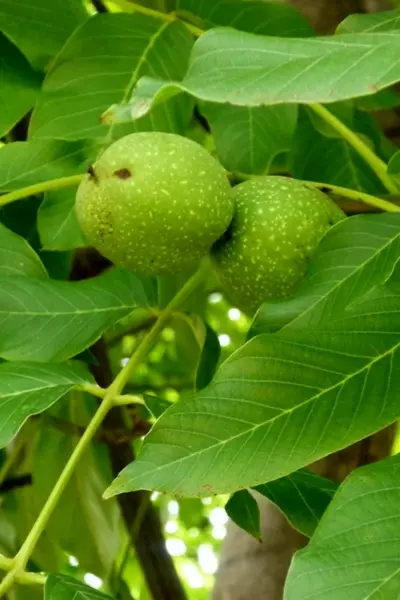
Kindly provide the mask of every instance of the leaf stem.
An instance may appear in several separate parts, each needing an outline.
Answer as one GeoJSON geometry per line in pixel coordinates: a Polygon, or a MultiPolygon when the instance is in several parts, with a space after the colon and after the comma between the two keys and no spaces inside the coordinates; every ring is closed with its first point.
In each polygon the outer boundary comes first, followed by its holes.
{"type": "Polygon", "coordinates": [[[0,206],[3,206],[17,200],[23,199],[33,195],[48,191],[55,190],[79,184],[84,174],[80,174],[46,181],[31,185],[5,194],[0,197],[0,206]]]}
{"type": "MultiPolygon", "coordinates": [[[[80,458],[92,440],[105,417],[111,408],[121,401],[121,393],[135,369],[146,357],[157,338],[172,316],[175,309],[190,296],[203,280],[207,270],[205,262],[200,268],[185,284],[178,292],[168,305],[159,315],[157,320],[138,346],[125,366],[107,389],[103,400],[84,433],[77,444],[32,528],[12,562],[13,566],[0,585],[0,600],[16,581],[22,583],[27,581],[28,574],[25,570],[26,565],[62,494],[73,473],[80,458]]],[[[11,564],[7,561],[8,569],[11,564]]],[[[32,583],[32,577],[28,577],[32,583]]]]}
{"type": "Polygon", "coordinates": [[[343,137],[358,153],[372,169],[390,193],[398,193],[397,187],[387,172],[387,166],[368,146],[356,133],[351,130],[331,112],[324,106],[320,104],[309,104],[308,106],[343,137]]]}
{"type": "Polygon", "coordinates": [[[357,200],[386,212],[400,212],[400,207],[386,200],[382,199],[361,191],[338,186],[331,184],[308,181],[302,182],[314,188],[320,189],[325,192],[332,192],[342,196],[357,200]]]}

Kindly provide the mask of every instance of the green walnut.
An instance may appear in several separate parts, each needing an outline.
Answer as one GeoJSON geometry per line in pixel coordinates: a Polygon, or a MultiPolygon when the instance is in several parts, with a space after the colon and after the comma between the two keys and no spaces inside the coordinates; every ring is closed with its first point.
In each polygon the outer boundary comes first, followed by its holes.
{"type": "Polygon", "coordinates": [[[266,300],[278,300],[292,295],[304,275],[309,261],[321,239],[330,226],[344,218],[344,214],[330,198],[318,190],[309,187],[300,181],[280,176],[264,176],[237,185],[233,190],[235,205],[235,213],[231,225],[223,236],[217,241],[212,250],[212,256],[220,281],[233,301],[241,308],[253,310],[266,300]]]}
{"type": "Polygon", "coordinates": [[[76,210],[80,225],[90,244],[106,257],[117,265],[140,273],[151,275],[166,275],[178,272],[193,264],[209,252],[211,246],[226,230],[232,218],[234,207],[231,189],[224,169],[203,147],[188,139],[174,134],[155,132],[141,132],[128,135],[110,145],[86,174],[78,189],[76,201],[76,210]]]}

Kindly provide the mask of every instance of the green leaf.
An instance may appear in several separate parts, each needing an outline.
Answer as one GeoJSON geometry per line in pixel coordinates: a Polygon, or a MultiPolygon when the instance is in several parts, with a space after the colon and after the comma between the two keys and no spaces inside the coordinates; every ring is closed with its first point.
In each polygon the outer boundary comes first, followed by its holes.
{"type": "Polygon", "coordinates": [[[221,26],[233,27],[239,30],[270,36],[287,36],[300,37],[313,35],[313,31],[307,20],[294,6],[275,1],[266,2],[253,0],[244,2],[240,0],[204,0],[200,2],[196,0],[176,0],[176,11],[181,15],[190,20],[192,16],[197,17],[194,21],[205,29],[221,26]]]}
{"type": "Polygon", "coordinates": [[[220,368],[210,386],[166,411],[145,439],[138,459],[124,469],[106,492],[106,497],[142,488],[188,496],[200,496],[232,492],[277,479],[347,446],[393,423],[399,416],[398,396],[400,392],[400,285],[386,293],[382,291],[341,321],[333,321],[320,330],[286,330],[284,335],[258,335],[232,355],[220,368]]]}
{"type": "Polygon", "coordinates": [[[356,97],[369,95],[400,81],[400,61],[393,62],[392,57],[400,53],[400,37],[392,33],[370,34],[348,34],[305,39],[259,36],[226,28],[222,29],[217,28],[203,34],[194,45],[188,70],[183,80],[169,83],[143,76],[135,88],[129,108],[130,115],[137,118],[147,113],[153,106],[181,92],[185,91],[200,100],[231,104],[235,106],[256,106],[292,103],[329,103],[356,97]]]}
{"type": "Polygon", "coordinates": [[[364,32],[373,33],[391,31],[395,32],[400,29],[400,10],[395,10],[378,12],[371,14],[353,14],[347,17],[338,27],[336,31],[341,34],[348,33],[355,33],[364,32]]]}
{"type": "MultiPolygon", "coordinates": [[[[167,23],[139,14],[99,14],[90,19],[72,35],[58,56],[44,82],[42,93],[31,118],[30,133],[35,138],[60,138],[70,140],[105,137],[108,129],[99,122],[103,112],[113,103],[122,102],[139,76],[148,75],[170,79],[180,78],[184,75],[192,43],[192,38],[185,26],[178,22],[167,23]]],[[[173,100],[158,110],[149,118],[123,129],[119,134],[135,130],[157,130],[183,132],[191,114],[191,101],[184,97],[173,100]]]]}
{"type": "Polygon", "coordinates": [[[123,270],[113,270],[99,277],[77,282],[69,282],[37,279],[19,276],[0,276],[0,356],[8,360],[63,361],[79,353],[92,344],[111,325],[128,314],[136,307],[148,305],[144,285],[138,276],[123,270]]]}
{"type": "Polygon", "coordinates": [[[248,533],[256,539],[261,541],[260,518],[260,513],[258,505],[254,497],[246,490],[242,490],[233,494],[225,506],[225,510],[233,522],[239,527],[248,533]]]}
{"type": "Polygon", "coordinates": [[[5,34],[22,52],[27,58],[35,69],[43,70],[51,59],[56,55],[74,29],[84,21],[89,16],[80,0],[69,0],[65,2],[61,0],[26,0],[22,3],[9,0],[0,0],[0,28],[5,34]]]}
{"type": "Polygon", "coordinates": [[[38,216],[37,225],[41,243],[44,249],[51,250],[66,251],[81,247],[87,246],[87,241],[79,225],[75,209],[75,205],[76,187],[46,193],[38,212],[38,216]]]}
{"type": "Polygon", "coordinates": [[[49,141],[36,141],[10,143],[1,148],[0,175],[0,192],[12,191],[27,186],[66,176],[82,173],[86,170],[89,163],[88,154],[90,150],[87,145],[80,143],[68,143],[55,140],[49,141]]]}
{"type": "MultiPolygon", "coordinates": [[[[82,568],[104,578],[114,562],[120,543],[120,517],[117,502],[102,502],[102,494],[112,478],[105,445],[91,444],[81,457],[46,528],[49,537],[58,544],[66,552],[76,557],[82,568]]],[[[65,420],[77,427],[77,435],[72,435],[55,428],[41,427],[38,433],[38,437],[34,452],[32,472],[33,478],[32,497],[37,506],[43,505],[58,479],[69,457],[79,441],[80,431],[84,430],[97,407],[97,402],[85,405],[83,394],[79,392],[72,392],[65,402],[58,404],[50,413],[60,419],[65,420]]]]}
{"type": "Polygon", "coordinates": [[[217,152],[224,166],[229,170],[249,174],[261,174],[266,173],[274,157],[290,148],[297,121],[297,107],[293,105],[287,105],[268,107],[246,107],[224,106],[214,103],[202,103],[201,108],[202,112],[209,122],[215,141],[217,152]]]}
{"type": "Polygon", "coordinates": [[[252,325],[249,336],[278,330],[283,327],[297,329],[308,327],[317,327],[321,323],[327,323],[336,315],[344,311],[348,304],[364,294],[369,289],[384,282],[390,275],[400,255],[400,215],[392,214],[358,215],[344,220],[330,229],[320,244],[307,272],[305,279],[293,297],[285,301],[264,303],[259,310],[252,325]]]}
{"type": "Polygon", "coordinates": [[[217,335],[213,329],[206,323],[205,325],[206,329],[206,336],[202,350],[199,364],[197,369],[196,378],[196,389],[198,390],[207,386],[213,378],[220,358],[221,348],[217,335]]]}
{"type": "Polygon", "coordinates": [[[314,123],[304,109],[300,114],[299,121],[290,151],[289,159],[291,167],[291,172],[296,178],[311,181],[319,181],[368,192],[372,194],[378,194],[385,191],[380,181],[372,170],[346,140],[338,138],[326,137],[317,130],[314,123]]]}
{"type": "Polygon", "coordinates": [[[32,107],[36,100],[40,86],[41,80],[40,76],[34,72],[25,58],[13,44],[5,37],[0,32],[0,54],[1,58],[0,67],[0,78],[1,82],[0,97],[0,137],[6,135],[16,124],[32,107]]]}
{"type": "Polygon", "coordinates": [[[51,574],[47,579],[44,591],[44,600],[112,600],[111,597],[80,582],[67,576],[55,574],[51,574]]]}
{"type": "Polygon", "coordinates": [[[0,446],[4,447],[18,431],[26,420],[32,415],[38,414],[46,410],[75,386],[93,381],[92,377],[84,366],[78,363],[43,365],[39,365],[35,363],[5,362],[0,364],[0,446]]]}
{"type": "Polygon", "coordinates": [[[337,489],[338,485],[305,469],[302,469],[284,477],[256,487],[254,489],[275,504],[282,512],[293,527],[306,536],[311,537],[314,532],[337,489]]]}
{"type": "Polygon", "coordinates": [[[297,552],[291,565],[285,589],[284,600],[304,600],[312,598],[321,598],[328,600],[397,600],[399,596],[400,582],[400,556],[398,550],[398,533],[400,529],[400,456],[395,456],[377,463],[360,468],[351,474],[340,487],[309,544],[306,548],[297,552]]]}
{"type": "Polygon", "coordinates": [[[145,402],[145,406],[154,418],[157,419],[171,406],[171,402],[168,401],[155,395],[146,393],[147,394],[143,394],[143,398],[145,402]]]}
{"type": "Polygon", "coordinates": [[[392,157],[389,163],[388,168],[388,173],[395,178],[400,181],[400,151],[399,149],[392,157]]]}
{"type": "Polygon", "coordinates": [[[46,278],[48,277],[45,267],[36,253],[24,238],[16,234],[0,223],[0,276],[24,275],[33,277],[46,278]]]}

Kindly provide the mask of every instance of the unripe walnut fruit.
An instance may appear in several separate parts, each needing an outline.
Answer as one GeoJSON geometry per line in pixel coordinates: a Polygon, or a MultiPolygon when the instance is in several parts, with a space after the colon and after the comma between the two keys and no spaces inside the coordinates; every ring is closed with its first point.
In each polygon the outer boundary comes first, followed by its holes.
{"type": "Polygon", "coordinates": [[[166,275],[175,273],[193,264],[207,254],[211,246],[226,230],[233,216],[233,202],[231,189],[224,169],[203,147],[188,139],[174,134],[155,132],[141,132],[125,136],[108,147],[85,176],[78,189],[76,207],[79,222],[90,244],[116,265],[141,273],[151,275],[166,275]]]}
{"type": "Polygon", "coordinates": [[[233,190],[235,205],[235,214],[229,229],[213,247],[212,255],[218,276],[233,302],[245,309],[256,309],[264,300],[277,300],[292,295],[304,275],[308,263],[323,236],[332,225],[344,218],[344,214],[328,196],[298,180],[279,176],[264,176],[237,185],[233,190]]]}

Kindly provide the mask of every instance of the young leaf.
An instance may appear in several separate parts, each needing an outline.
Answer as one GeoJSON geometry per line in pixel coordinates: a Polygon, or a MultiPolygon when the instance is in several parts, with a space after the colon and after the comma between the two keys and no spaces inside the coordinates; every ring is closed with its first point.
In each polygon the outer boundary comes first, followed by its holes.
{"type": "Polygon", "coordinates": [[[0,356],[8,360],[30,360],[45,362],[51,360],[61,362],[79,353],[92,344],[107,328],[139,306],[147,306],[147,299],[144,284],[138,276],[124,270],[113,270],[96,278],[75,282],[43,280],[19,276],[0,276],[0,356]]]}
{"type": "Polygon", "coordinates": [[[260,35],[304,37],[312,35],[313,31],[306,18],[292,5],[274,1],[267,2],[252,0],[245,3],[241,0],[204,0],[200,2],[196,0],[176,0],[176,11],[190,20],[192,15],[199,20],[203,28],[209,28],[221,26],[232,27],[239,30],[256,33],[260,35]]]}
{"type": "MultiPolygon", "coordinates": [[[[104,137],[107,133],[106,127],[99,122],[102,114],[112,103],[122,102],[138,77],[146,74],[167,79],[180,79],[184,74],[193,40],[185,26],[178,22],[167,23],[139,14],[106,14],[95,15],[72,35],[58,56],[45,80],[42,93],[33,113],[30,125],[30,133],[35,138],[56,137],[69,140],[104,137]]],[[[184,97],[174,100],[158,110],[148,119],[124,129],[125,133],[134,129],[147,130],[184,131],[191,114],[191,102],[184,97]]]]}
{"type": "MultiPolygon", "coordinates": [[[[77,558],[82,568],[101,577],[107,574],[115,559],[120,542],[120,517],[117,502],[105,503],[100,496],[112,478],[107,451],[105,445],[91,444],[81,458],[50,520],[46,530],[51,539],[60,545],[63,550],[77,558]]],[[[34,450],[32,471],[33,483],[31,494],[32,500],[39,507],[43,505],[59,477],[68,459],[79,440],[79,435],[64,432],[53,427],[42,427],[39,431],[34,450]]],[[[52,415],[84,430],[97,407],[97,403],[86,404],[82,393],[72,392],[66,399],[51,410],[52,415]]]]}
{"type": "Polygon", "coordinates": [[[92,377],[84,366],[78,363],[73,363],[46,365],[40,365],[35,363],[5,362],[0,364],[0,447],[6,446],[23,424],[32,415],[39,414],[50,407],[76,385],[92,382],[92,377]]]}
{"type": "Polygon", "coordinates": [[[12,191],[27,186],[66,176],[82,173],[86,170],[90,160],[88,156],[91,150],[88,145],[79,142],[69,143],[57,140],[45,141],[34,140],[26,142],[15,142],[7,144],[1,149],[0,174],[0,192],[12,191]]]}
{"type": "Polygon", "coordinates": [[[23,116],[31,109],[35,102],[37,97],[41,82],[41,78],[38,74],[34,72],[25,58],[20,52],[4,35],[0,33],[0,54],[1,58],[0,67],[0,78],[1,82],[0,95],[0,102],[4,108],[0,111],[0,137],[5,136],[23,116]]]}
{"type": "Polygon", "coordinates": [[[306,536],[311,537],[314,532],[337,489],[338,485],[305,469],[302,469],[284,477],[253,488],[272,502],[281,510],[293,527],[306,536]]]}
{"type": "Polygon", "coordinates": [[[400,456],[395,456],[380,462],[357,469],[342,484],[324,515],[320,524],[307,547],[297,552],[291,565],[285,588],[285,600],[304,600],[312,598],[322,598],[326,600],[376,600],[380,599],[397,600],[400,587],[400,558],[398,550],[398,533],[400,529],[400,456]]]}
{"type": "Polygon", "coordinates": [[[399,417],[398,395],[400,391],[400,286],[383,291],[341,321],[333,322],[322,330],[303,330],[287,329],[284,335],[258,335],[232,355],[220,368],[210,386],[166,411],[145,439],[138,459],[123,470],[107,491],[107,496],[142,488],[190,496],[201,496],[235,491],[277,479],[368,436],[395,421],[399,417]]]}
{"type": "Polygon", "coordinates": [[[87,246],[86,238],[82,232],[78,222],[75,210],[75,205],[76,187],[46,193],[37,215],[37,225],[41,243],[45,250],[51,250],[66,251],[81,247],[87,246]]]}
{"type": "Polygon", "coordinates": [[[44,600],[112,600],[111,597],[74,579],[63,575],[51,574],[47,579],[44,591],[44,600]]]}
{"type": "Polygon", "coordinates": [[[84,21],[89,16],[80,0],[38,0],[28,0],[24,2],[10,2],[6,0],[0,0],[0,28],[26,56],[34,68],[43,70],[51,59],[56,55],[74,29],[84,21]]]}
{"type": "Polygon", "coordinates": [[[260,513],[258,505],[254,497],[246,490],[240,490],[232,495],[225,506],[225,510],[233,522],[239,527],[251,535],[257,540],[261,540],[260,519],[260,513]]]}
{"type": "Polygon", "coordinates": [[[266,172],[275,156],[280,153],[286,151],[290,148],[297,121],[297,107],[293,105],[287,105],[268,107],[238,107],[213,103],[202,103],[201,108],[202,112],[209,122],[215,141],[217,152],[224,166],[229,170],[249,174],[262,174],[266,172]]]}
{"type": "Polygon", "coordinates": [[[357,190],[366,191],[372,194],[379,194],[385,191],[379,179],[372,170],[352,147],[342,138],[322,135],[317,129],[314,119],[304,109],[300,113],[299,121],[290,150],[289,159],[292,175],[298,179],[313,181],[320,181],[357,190]]]}
{"type": "Polygon", "coordinates": [[[217,28],[203,34],[195,44],[191,56],[189,69],[182,81],[169,83],[147,77],[141,78],[136,86],[130,105],[130,114],[137,117],[146,114],[153,106],[183,91],[187,92],[200,100],[231,104],[237,106],[257,106],[287,103],[328,103],[371,94],[400,81],[400,61],[393,61],[392,57],[400,54],[400,37],[392,33],[372,34],[348,34],[305,39],[258,36],[226,28],[221,30],[217,28]],[[385,70],[382,65],[390,65],[385,70]]]}
{"type": "Polygon", "coordinates": [[[48,276],[45,267],[36,253],[24,238],[16,234],[0,223],[0,276],[20,275],[24,275],[32,277],[47,278],[48,276]]]}
{"type": "Polygon", "coordinates": [[[395,10],[378,12],[371,14],[353,14],[347,17],[337,28],[337,33],[355,33],[364,32],[373,33],[391,31],[396,31],[400,29],[400,9],[395,10]]]}
{"type": "Polygon", "coordinates": [[[278,330],[283,327],[292,328],[317,327],[320,323],[329,322],[334,315],[342,314],[350,302],[361,296],[371,288],[384,282],[390,275],[400,255],[400,214],[359,215],[343,220],[331,229],[323,239],[311,263],[304,281],[294,296],[286,301],[264,303],[256,315],[249,336],[278,330]]]}

